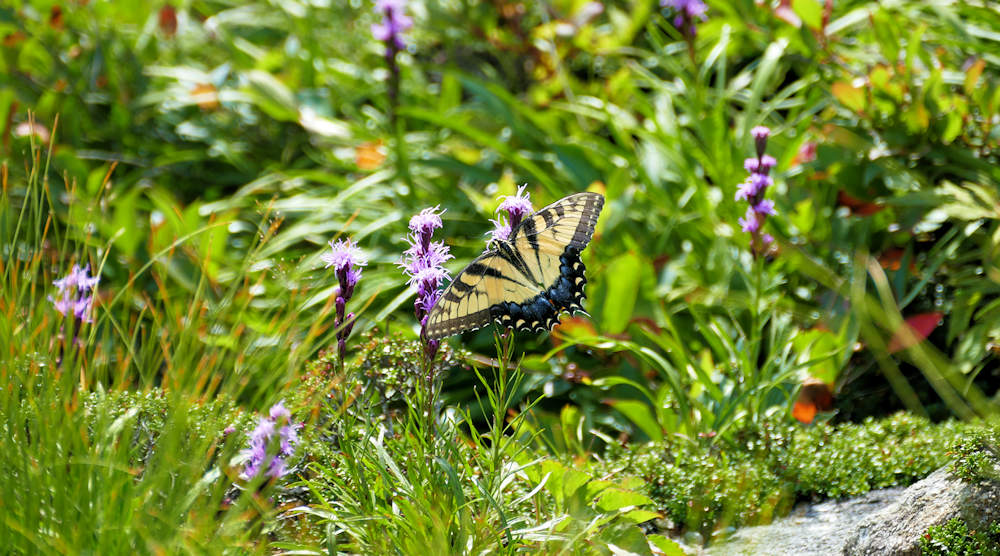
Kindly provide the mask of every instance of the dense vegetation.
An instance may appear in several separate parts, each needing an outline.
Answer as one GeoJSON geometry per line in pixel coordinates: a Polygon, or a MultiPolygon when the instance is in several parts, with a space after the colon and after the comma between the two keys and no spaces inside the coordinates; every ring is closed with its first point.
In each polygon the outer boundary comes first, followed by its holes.
{"type": "MultiPolygon", "coordinates": [[[[0,7],[0,159],[0,544],[16,552],[219,552],[221,548],[377,553],[628,551],[678,553],[666,533],[696,532],[706,541],[728,527],[769,521],[803,498],[845,496],[918,479],[958,454],[957,473],[982,478],[996,465],[996,434],[975,431],[996,413],[1000,373],[1000,14],[989,2],[753,1],[566,0],[153,2],[17,0],[0,7]],[[440,286],[486,248],[499,205],[529,200],[535,209],[585,189],[607,200],[587,250],[587,313],[567,318],[550,334],[469,332],[438,346],[420,335],[420,323],[440,286]],[[419,249],[433,235],[455,259],[419,249]]],[[[953,523],[930,536],[964,535],[953,523]]]]}

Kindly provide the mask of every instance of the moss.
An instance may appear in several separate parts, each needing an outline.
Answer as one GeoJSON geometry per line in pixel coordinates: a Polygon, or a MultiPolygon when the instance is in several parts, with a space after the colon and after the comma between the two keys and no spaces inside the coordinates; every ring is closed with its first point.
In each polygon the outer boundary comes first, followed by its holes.
{"type": "Polygon", "coordinates": [[[922,555],[933,556],[995,556],[1000,554],[1000,523],[993,522],[983,531],[969,530],[967,524],[959,518],[953,518],[943,525],[931,526],[920,539],[920,549],[922,555]]]}
{"type": "Polygon", "coordinates": [[[170,403],[164,390],[154,389],[143,392],[132,391],[92,392],[86,395],[83,400],[84,412],[87,426],[90,436],[103,434],[104,430],[117,430],[129,435],[131,463],[137,465],[145,463],[153,454],[159,437],[172,421],[183,421],[183,429],[189,439],[214,437],[222,440],[225,427],[230,426],[239,431],[245,431],[252,416],[239,411],[233,400],[223,397],[216,397],[204,403],[196,402],[179,406],[186,406],[183,416],[169,410],[179,405],[170,403]]]}
{"type": "Polygon", "coordinates": [[[799,500],[855,496],[875,489],[910,484],[925,477],[948,462],[951,456],[948,449],[957,438],[965,438],[983,426],[952,421],[936,424],[919,417],[900,413],[883,419],[870,418],[859,424],[821,425],[804,428],[798,425],[773,422],[739,432],[732,443],[714,443],[672,439],[631,448],[614,446],[606,454],[606,465],[612,473],[633,473],[644,479],[648,493],[673,522],[675,531],[696,531],[708,538],[711,533],[732,526],[763,524],[783,515],[799,500]]]}
{"type": "Polygon", "coordinates": [[[996,426],[989,429],[979,430],[955,442],[952,449],[955,458],[951,466],[952,473],[957,477],[968,482],[975,482],[985,479],[1000,480],[1000,435],[1000,427],[996,426]]]}

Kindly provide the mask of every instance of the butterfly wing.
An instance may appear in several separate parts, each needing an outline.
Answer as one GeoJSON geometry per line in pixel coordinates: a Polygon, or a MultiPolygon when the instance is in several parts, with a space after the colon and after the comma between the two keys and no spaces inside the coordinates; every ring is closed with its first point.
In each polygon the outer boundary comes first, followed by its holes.
{"type": "Polygon", "coordinates": [[[437,339],[480,328],[488,324],[497,317],[496,305],[506,300],[526,301],[541,294],[540,288],[531,284],[513,265],[507,258],[497,251],[490,251],[476,259],[457,275],[430,312],[425,329],[426,336],[430,339],[437,339]]]}
{"type": "Polygon", "coordinates": [[[458,275],[431,311],[427,321],[426,334],[431,340],[483,327],[491,321],[521,330],[540,331],[551,329],[558,321],[559,314],[564,311],[583,311],[585,268],[580,258],[580,251],[590,242],[604,199],[596,193],[578,193],[564,198],[528,216],[512,231],[508,242],[498,242],[496,249],[479,257],[458,275]]]}
{"type": "Polygon", "coordinates": [[[565,255],[577,259],[579,254],[591,239],[604,201],[604,197],[596,193],[584,192],[568,196],[535,212],[523,221],[513,230],[509,239],[515,250],[523,259],[528,271],[540,285],[552,286],[562,273],[561,267],[563,263],[560,259],[565,255]]]}

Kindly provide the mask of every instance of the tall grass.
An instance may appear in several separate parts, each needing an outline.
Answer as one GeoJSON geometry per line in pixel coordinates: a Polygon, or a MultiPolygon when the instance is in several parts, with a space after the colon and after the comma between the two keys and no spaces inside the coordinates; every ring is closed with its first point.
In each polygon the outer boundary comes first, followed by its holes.
{"type": "MultiPolygon", "coordinates": [[[[270,308],[251,307],[265,274],[250,267],[274,230],[260,228],[260,242],[246,253],[237,278],[224,282],[212,279],[206,269],[214,262],[198,250],[215,223],[171,240],[142,267],[130,269],[127,281],[108,276],[109,259],[116,257],[115,244],[95,245],[82,240],[90,223],[57,218],[59,207],[46,170],[51,152],[35,147],[22,178],[4,168],[0,218],[0,248],[4,254],[0,277],[0,413],[3,449],[0,453],[0,545],[16,553],[216,552],[237,547],[255,553],[266,549],[256,534],[261,518],[272,511],[266,497],[244,496],[223,503],[238,471],[234,458],[245,441],[241,434],[227,437],[222,430],[240,417],[232,399],[254,409],[273,399],[330,334],[324,325],[328,307],[306,318],[297,309],[303,300],[292,293],[270,308]],[[52,283],[75,263],[87,263],[102,276],[92,324],[59,315],[47,298],[54,290],[52,283]],[[114,401],[128,391],[160,399],[156,416],[114,401]],[[191,295],[184,295],[170,274],[171,266],[182,264],[199,270],[191,295]],[[149,437],[155,448],[141,449],[135,439],[149,437]]],[[[84,200],[72,180],[57,189],[73,200],[72,212],[99,215],[101,199],[84,200]]],[[[295,269],[290,276],[304,274],[306,269],[295,269]]]]}

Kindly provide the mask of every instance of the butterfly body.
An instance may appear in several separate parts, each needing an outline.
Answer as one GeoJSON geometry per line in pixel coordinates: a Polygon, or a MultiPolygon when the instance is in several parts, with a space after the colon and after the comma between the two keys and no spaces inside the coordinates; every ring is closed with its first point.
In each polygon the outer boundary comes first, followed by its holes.
{"type": "Polygon", "coordinates": [[[428,315],[425,333],[429,339],[437,339],[482,327],[491,322],[512,328],[537,332],[551,329],[558,322],[560,313],[583,311],[585,268],[580,256],[581,251],[589,242],[604,202],[603,196],[593,193],[578,193],[564,198],[528,216],[512,230],[508,239],[493,241],[490,249],[459,273],[428,315]]]}

